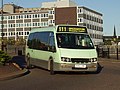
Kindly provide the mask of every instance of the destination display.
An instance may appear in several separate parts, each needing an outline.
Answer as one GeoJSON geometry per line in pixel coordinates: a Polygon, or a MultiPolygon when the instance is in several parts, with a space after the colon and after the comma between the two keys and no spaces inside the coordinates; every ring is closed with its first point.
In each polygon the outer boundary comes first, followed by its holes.
{"type": "Polygon", "coordinates": [[[87,28],[86,27],[74,26],[58,26],[57,32],[76,32],[83,33],[87,33],[87,28]]]}

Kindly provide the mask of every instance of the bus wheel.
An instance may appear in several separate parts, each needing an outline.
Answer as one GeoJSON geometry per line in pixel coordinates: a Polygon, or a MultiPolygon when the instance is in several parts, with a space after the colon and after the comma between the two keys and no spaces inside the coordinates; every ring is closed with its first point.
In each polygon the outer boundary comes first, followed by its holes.
{"type": "Polygon", "coordinates": [[[54,65],[53,62],[54,64],[53,60],[50,60],[50,74],[53,75],[54,75],[54,65]]]}

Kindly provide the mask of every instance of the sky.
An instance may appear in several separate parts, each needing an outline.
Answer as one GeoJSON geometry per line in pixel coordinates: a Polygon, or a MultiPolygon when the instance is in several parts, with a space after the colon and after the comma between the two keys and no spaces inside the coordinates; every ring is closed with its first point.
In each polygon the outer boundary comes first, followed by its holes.
{"type": "MultiPolygon", "coordinates": [[[[84,6],[91,9],[101,13],[103,14],[103,34],[107,36],[109,35],[113,35],[114,27],[115,26],[117,36],[120,36],[120,9],[119,11],[120,7],[120,0],[72,0],[79,6],[84,6]]],[[[25,8],[40,7],[41,7],[41,3],[44,2],[48,2],[57,1],[55,0],[3,0],[4,2],[4,4],[13,3],[17,5],[21,6],[25,8]]]]}

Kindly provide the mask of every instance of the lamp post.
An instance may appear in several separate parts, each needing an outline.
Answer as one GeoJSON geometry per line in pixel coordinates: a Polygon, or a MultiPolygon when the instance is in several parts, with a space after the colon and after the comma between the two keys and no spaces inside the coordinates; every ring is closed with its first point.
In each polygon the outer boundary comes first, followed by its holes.
{"type": "Polygon", "coordinates": [[[117,43],[116,41],[117,47],[117,61],[119,59],[118,52],[118,35],[117,37],[117,43]]]}
{"type": "Polygon", "coordinates": [[[1,50],[3,51],[4,50],[3,43],[3,0],[1,2],[2,6],[1,13],[2,17],[1,15],[2,22],[0,23],[2,24],[1,27],[2,25],[1,32],[1,37],[2,35],[1,40],[1,50]]]}

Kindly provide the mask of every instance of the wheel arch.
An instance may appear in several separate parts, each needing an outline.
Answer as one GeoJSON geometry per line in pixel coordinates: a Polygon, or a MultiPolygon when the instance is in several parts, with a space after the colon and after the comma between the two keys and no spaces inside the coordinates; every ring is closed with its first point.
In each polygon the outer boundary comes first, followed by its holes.
{"type": "Polygon", "coordinates": [[[51,55],[48,60],[48,70],[50,70],[50,65],[52,61],[54,63],[53,57],[51,55]]]}

